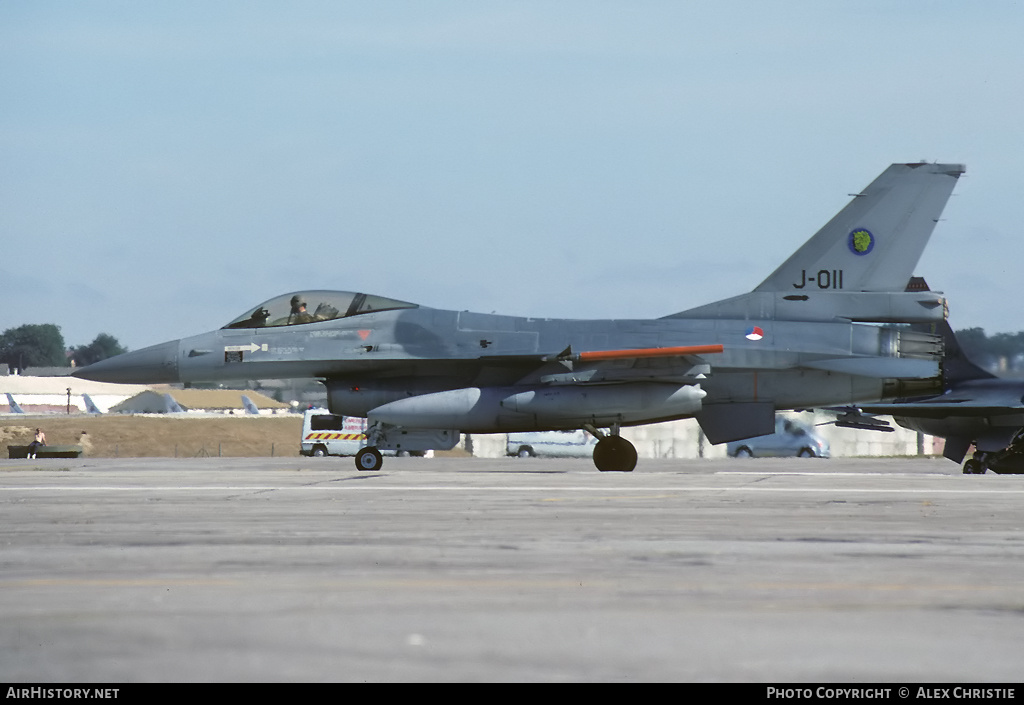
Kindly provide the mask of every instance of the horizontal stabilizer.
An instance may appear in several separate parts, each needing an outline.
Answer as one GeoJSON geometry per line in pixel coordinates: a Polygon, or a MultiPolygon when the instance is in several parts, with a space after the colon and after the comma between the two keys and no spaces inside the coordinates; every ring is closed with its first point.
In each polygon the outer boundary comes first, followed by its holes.
{"type": "Polygon", "coordinates": [[[1021,417],[1024,413],[1024,406],[1019,402],[1013,405],[996,405],[986,400],[952,399],[944,401],[940,396],[933,400],[922,400],[915,402],[898,402],[887,404],[866,404],[865,408],[871,412],[899,417],[930,419],[943,419],[951,417],[972,418],[1021,417]]]}

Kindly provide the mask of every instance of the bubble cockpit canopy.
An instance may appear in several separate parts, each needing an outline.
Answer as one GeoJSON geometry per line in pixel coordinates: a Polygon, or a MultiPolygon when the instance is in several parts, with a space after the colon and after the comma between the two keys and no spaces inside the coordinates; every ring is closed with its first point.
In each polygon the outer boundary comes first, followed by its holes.
{"type": "Polygon", "coordinates": [[[224,329],[276,327],[312,323],[348,317],[376,311],[417,308],[415,304],[368,294],[325,290],[315,290],[285,294],[269,300],[250,310],[228,323],[224,329]]]}

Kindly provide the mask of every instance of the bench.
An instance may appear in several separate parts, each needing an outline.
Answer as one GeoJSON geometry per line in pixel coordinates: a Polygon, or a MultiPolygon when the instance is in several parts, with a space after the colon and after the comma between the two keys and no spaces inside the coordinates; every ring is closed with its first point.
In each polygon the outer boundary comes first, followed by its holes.
{"type": "MultiPolygon", "coordinates": [[[[81,445],[46,445],[37,447],[36,454],[36,459],[47,458],[77,458],[82,455],[83,449],[81,445]]],[[[28,445],[8,445],[9,459],[27,458],[29,447],[28,445]]]]}

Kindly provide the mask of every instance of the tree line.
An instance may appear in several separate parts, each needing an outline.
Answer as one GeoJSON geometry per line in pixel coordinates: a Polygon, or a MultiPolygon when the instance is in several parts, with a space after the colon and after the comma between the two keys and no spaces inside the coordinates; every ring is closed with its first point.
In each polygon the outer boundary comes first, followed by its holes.
{"type": "Polygon", "coordinates": [[[1024,331],[1013,333],[998,333],[988,336],[982,328],[975,327],[955,331],[956,336],[964,352],[973,362],[994,372],[1017,371],[1024,370],[1024,331]]]}
{"type": "Polygon", "coordinates": [[[0,333],[0,363],[6,363],[10,369],[19,371],[33,367],[81,367],[128,351],[112,336],[102,332],[90,343],[86,345],[67,347],[59,326],[52,324],[28,324],[8,329],[0,333]]]}

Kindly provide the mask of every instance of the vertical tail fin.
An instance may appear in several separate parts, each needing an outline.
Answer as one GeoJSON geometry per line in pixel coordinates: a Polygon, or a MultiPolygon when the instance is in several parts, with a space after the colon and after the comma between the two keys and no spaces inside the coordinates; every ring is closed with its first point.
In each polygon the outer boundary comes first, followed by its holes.
{"type": "Polygon", "coordinates": [[[7,393],[7,397],[10,413],[19,414],[23,414],[25,413],[18,403],[14,400],[13,396],[9,393],[7,393]]]}
{"type": "Polygon", "coordinates": [[[900,292],[906,286],[960,175],[966,171],[962,164],[893,164],[862,191],[854,196],[852,201],[756,288],[755,291],[774,291],[799,292],[809,290],[900,292]]]}
{"type": "Polygon", "coordinates": [[[774,320],[848,320],[872,322],[937,322],[945,317],[945,301],[937,292],[904,290],[960,175],[966,171],[962,164],[892,164],[756,288],[748,293],[678,313],[668,318],[728,318],[774,320]]]}
{"type": "Polygon", "coordinates": [[[103,413],[98,407],[88,394],[82,394],[83,401],[86,408],[87,413],[92,414],[99,415],[103,413]]]}

